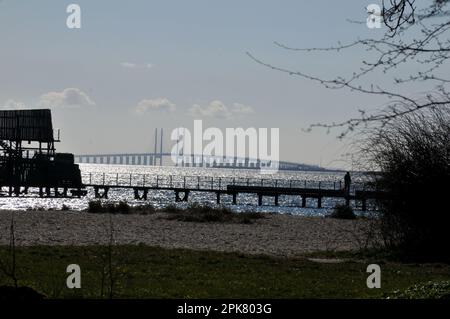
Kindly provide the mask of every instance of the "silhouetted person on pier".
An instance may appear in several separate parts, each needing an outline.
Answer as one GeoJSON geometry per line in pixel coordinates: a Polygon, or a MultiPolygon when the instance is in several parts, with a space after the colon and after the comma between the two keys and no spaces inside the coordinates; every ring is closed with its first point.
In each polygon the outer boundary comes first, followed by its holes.
{"type": "Polygon", "coordinates": [[[348,171],[345,175],[344,180],[344,190],[347,196],[348,194],[349,196],[350,191],[350,187],[351,181],[350,173],[348,171]]]}

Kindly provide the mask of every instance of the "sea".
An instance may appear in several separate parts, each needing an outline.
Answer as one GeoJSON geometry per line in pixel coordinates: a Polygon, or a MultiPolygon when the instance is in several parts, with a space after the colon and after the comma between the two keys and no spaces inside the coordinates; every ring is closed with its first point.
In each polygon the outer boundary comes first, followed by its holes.
{"type": "MultiPolygon", "coordinates": [[[[345,172],[333,171],[290,171],[282,170],[272,174],[263,174],[257,169],[239,169],[194,167],[153,166],[94,164],[79,164],[84,184],[117,184],[127,186],[181,186],[199,187],[203,189],[214,188],[220,188],[225,189],[228,184],[243,185],[255,185],[289,187],[295,187],[339,189],[343,187],[343,180],[345,172]]],[[[317,209],[317,199],[308,199],[305,208],[301,207],[301,196],[279,196],[279,206],[274,206],[274,197],[263,197],[262,206],[258,206],[258,199],[256,194],[239,194],[237,200],[237,205],[232,205],[232,195],[222,195],[220,204],[238,212],[250,211],[310,216],[325,216],[331,213],[335,205],[344,203],[344,199],[323,198],[322,203],[322,209],[317,209]]],[[[182,208],[192,203],[197,203],[216,207],[216,194],[207,192],[190,192],[188,202],[175,202],[175,191],[161,190],[150,190],[146,201],[134,199],[133,189],[111,189],[108,194],[108,199],[101,199],[108,202],[114,202],[125,201],[132,206],[150,203],[156,208],[160,208],[170,205],[176,205],[182,208]]],[[[29,194],[18,197],[0,197],[0,210],[60,210],[64,205],[73,210],[86,210],[90,201],[95,200],[94,190],[89,187],[87,196],[82,198],[37,198],[37,190],[30,190],[29,194]]],[[[352,177],[352,191],[364,187],[365,175],[354,173],[352,177]]],[[[356,205],[356,212],[362,214],[356,205]]]]}

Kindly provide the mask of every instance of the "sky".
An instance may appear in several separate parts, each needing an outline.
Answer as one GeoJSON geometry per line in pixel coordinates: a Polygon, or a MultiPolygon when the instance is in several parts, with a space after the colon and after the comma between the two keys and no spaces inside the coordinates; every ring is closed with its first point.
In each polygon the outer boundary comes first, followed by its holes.
{"type": "MultiPolygon", "coordinates": [[[[192,127],[195,119],[203,119],[203,127],[234,128],[280,128],[280,156],[282,160],[332,167],[347,167],[351,138],[341,141],[337,139],[339,131],[314,130],[310,133],[302,131],[312,123],[344,120],[358,114],[358,107],[378,107],[382,102],[371,97],[342,90],[330,90],[310,81],[269,69],[250,59],[247,52],[268,63],[328,78],[357,71],[366,53],[361,50],[351,50],[337,54],[288,51],[274,45],[274,41],[295,47],[325,47],[352,41],[360,37],[378,37],[386,30],[369,28],[364,24],[351,23],[347,20],[366,21],[366,5],[382,1],[348,0],[344,1],[258,0],[125,1],[109,0],[42,0],[38,1],[0,0],[0,108],[52,108],[54,128],[61,128],[61,141],[56,150],[78,154],[145,152],[153,150],[155,128],[164,128],[166,137],[176,127],[192,127]],[[73,2],[81,7],[81,29],[68,29],[66,7],[73,2]]],[[[167,137],[164,148],[170,151],[171,143],[167,137]]]]}

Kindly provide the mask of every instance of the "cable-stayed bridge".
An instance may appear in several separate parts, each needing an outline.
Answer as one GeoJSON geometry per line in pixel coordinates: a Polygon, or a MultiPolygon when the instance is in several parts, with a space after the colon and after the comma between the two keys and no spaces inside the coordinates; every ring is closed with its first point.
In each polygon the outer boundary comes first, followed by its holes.
{"type": "Polygon", "coordinates": [[[184,167],[200,167],[225,168],[264,169],[271,169],[276,168],[280,170],[325,170],[318,166],[304,164],[284,161],[279,161],[275,162],[262,159],[243,157],[212,156],[201,154],[180,154],[173,158],[173,154],[168,152],[163,152],[163,129],[161,129],[158,140],[158,128],[155,132],[154,152],[136,153],[114,153],[92,154],[81,154],[75,155],[75,162],[80,163],[107,164],[114,165],[133,165],[156,166],[170,165],[184,167]]]}

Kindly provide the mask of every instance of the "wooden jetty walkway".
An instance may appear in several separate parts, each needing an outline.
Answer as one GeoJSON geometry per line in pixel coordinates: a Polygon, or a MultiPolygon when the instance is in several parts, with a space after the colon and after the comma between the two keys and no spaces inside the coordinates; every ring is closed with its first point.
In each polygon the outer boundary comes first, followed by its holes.
{"type": "MultiPolygon", "coordinates": [[[[299,196],[301,200],[301,206],[306,207],[307,198],[317,200],[317,208],[322,208],[322,199],[327,198],[339,198],[344,199],[346,204],[350,205],[351,201],[360,203],[363,211],[367,210],[367,200],[379,198],[384,194],[368,189],[364,183],[353,183],[349,193],[343,190],[343,181],[335,181],[292,180],[284,179],[264,179],[233,177],[219,177],[195,176],[134,174],[87,173],[82,174],[83,184],[81,189],[56,188],[52,189],[39,189],[38,197],[82,197],[87,195],[89,189],[94,190],[94,197],[98,199],[108,199],[111,190],[131,190],[135,200],[147,200],[151,191],[170,191],[174,193],[176,202],[188,202],[191,192],[208,192],[216,195],[216,203],[220,204],[223,196],[227,195],[232,197],[232,204],[238,204],[238,194],[255,194],[258,198],[258,205],[262,206],[264,197],[274,198],[274,206],[280,206],[279,196],[299,196]]],[[[28,188],[24,187],[20,194],[25,195],[29,194],[28,188]]],[[[21,196],[10,191],[2,196],[21,196]]]]}
{"type": "Polygon", "coordinates": [[[367,201],[380,197],[380,193],[372,190],[366,190],[366,185],[362,183],[354,183],[349,193],[343,190],[343,181],[284,180],[280,179],[268,179],[217,177],[165,175],[148,175],[100,174],[90,174],[82,178],[87,179],[85,187],[94,189],[95,198],[108,198],[110,189],[126,189],[133,190],[135,200],[147,200],[149,192],[153,190],[173,191],[177,202],[187,202],[192,192],[206,192],[216,194],[216,204],[221,204],[221,197],[225,195],[231,196],[233,205],[238,204],[238,194],[257,194],[259,207],[263,204],[263,197],[274,197],[274,206],[280,206],[279,196],[300,196],[302,202],[301,206],[306,208],[306,202],[309,198],[317,200],[317,208],[322,208],[322,198],[340,198],[345,199],[346,204],[350,205],[351,201],[360,201],[362,210],[367,210],[367,201]]]}

